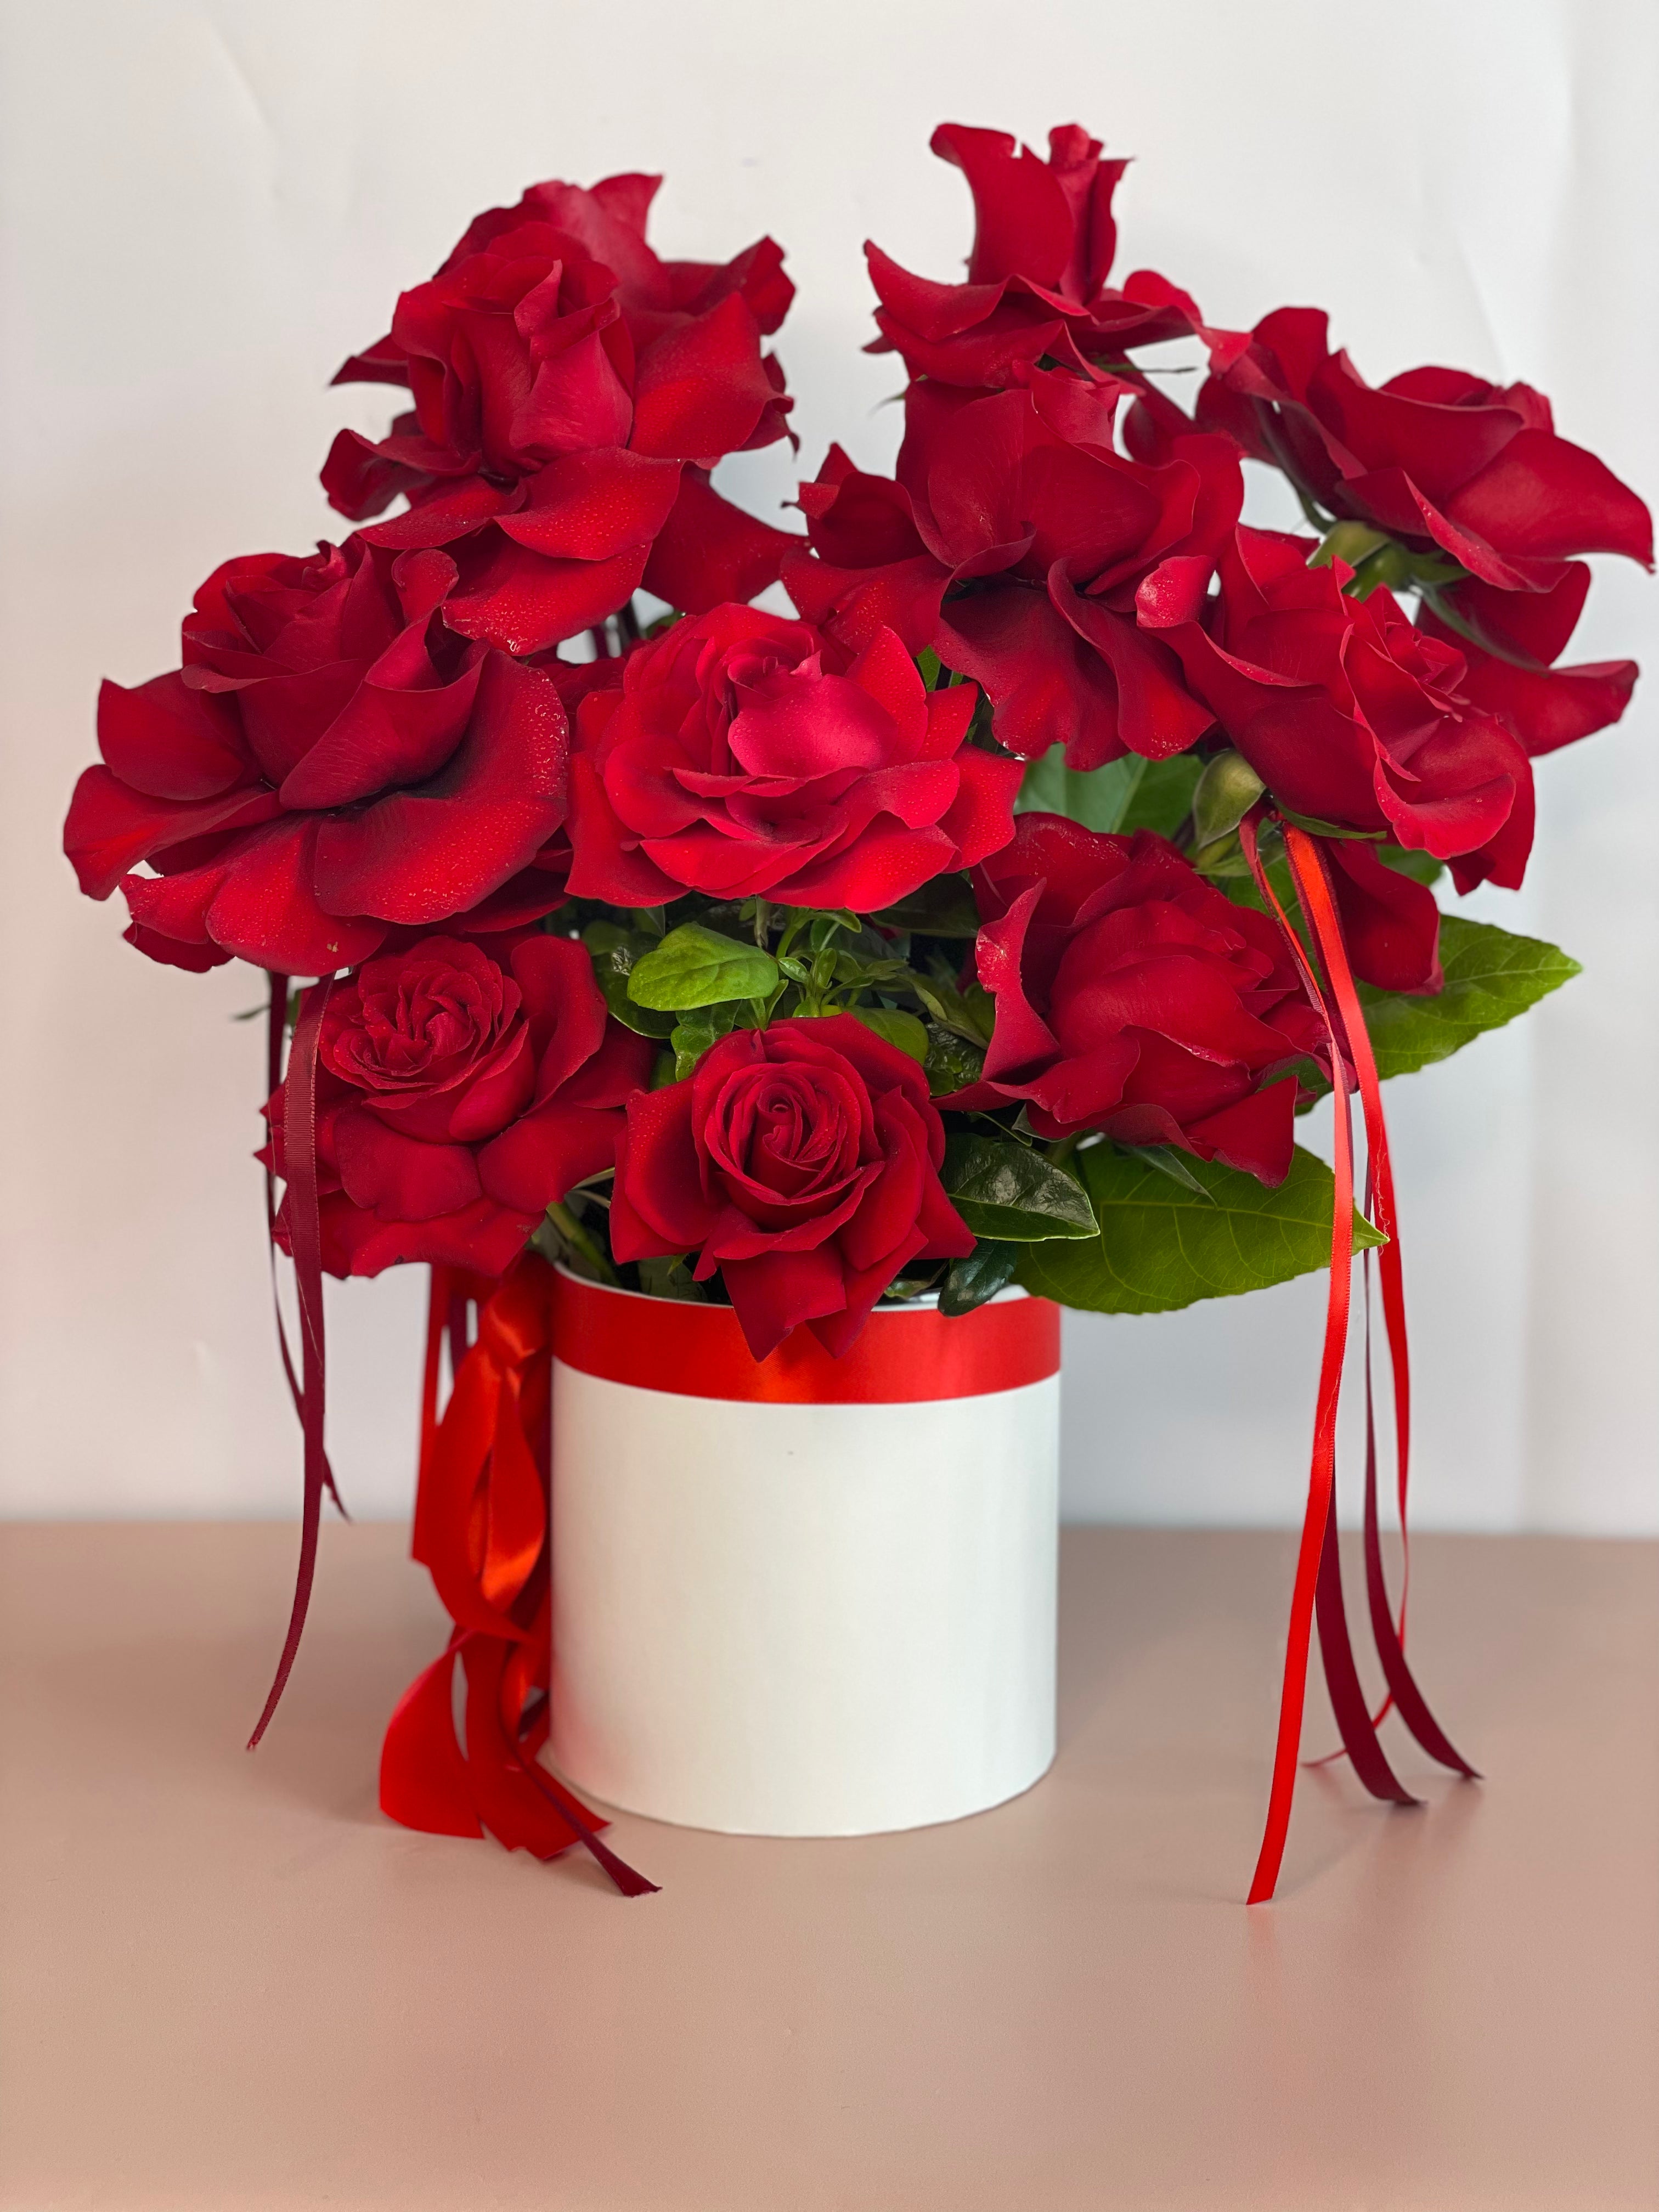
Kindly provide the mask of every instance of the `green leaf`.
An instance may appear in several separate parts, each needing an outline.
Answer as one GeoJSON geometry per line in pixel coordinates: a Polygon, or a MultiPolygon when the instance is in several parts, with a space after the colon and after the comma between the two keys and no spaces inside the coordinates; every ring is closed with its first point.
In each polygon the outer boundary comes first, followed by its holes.
{"type": "Polygon", "coordinates": [[[631,931],[609,921],[595,920],[581,933],[592,958],[597,980],[610,1012],[627,1027],[640,1034],[659,1037],[666,1036],[673,1026],[672,1017],[647,1012],[629,997],[629,978],[636,962],[652,951],[658,940],[641,932],[631,931]]]}
{"type": "Polygon", "coordinates": [[[880,1007],[856,1006],[846,1009],[866,1027],[917,1061],[926,1066],[929,1051],[929,1032],[918,1017],[903,1012],[880,1007]]]}
{"type": "Polygon", "coordinates": [[[721,935],[694,922],[683,924],[667,933],[656,947],[635,961],[627,981],[628,996],[637,1005],[655,1010],[680,1011],[767,995],[777,987],[780,978],[776,963],[768,952],[721,935]]]}
{"type": "Polygon", "coordinates": [[[947,939],[971,938],[977,934],[979,918],[968,879],[960,874],[946,874],[930,879],[911,896],[870,918],[884,929],[947,939]]]}
{"type": "Polygon", "coordinates": [[[673,1255],[664,1257],[649,1257],[636,1262],[641,1291],[649,1296],[687,1302],[708,1302],[704,1286],[694,1279],[685,1256],[673,1255]]]}
{"type": "MultiPolygon", "coordinates": [[[[1313,1154],[1297,1146],[1286,1179],[1274,1190],[1220,1163],[1189,1162],[1206,1195],[1194,1194],[1131,1153],[1103,1143],[1080,1152],[1077,1164],[1101,1226],[1089,1243],[1046,1243],[1025,1249],[1018,1276],[1026,1289],[1082,1310],[1145,1314],[1182,1308],[1204,1298],[1239,1294],[1289,1279],[1328,1264],[1334,1186],[1331,1170],[1313,1154]]],[[[1354,1217],[1354,1250],[1386,1241],[1357,1212],[1354,1217]]]]}
{"type": "Polygon", "coordinates": [[[1143,827],[1167,838],[1172,837],[1191,809],[1193,796],[1206,764],[1201,758],[1189,751],[1162,761],[1141,761],[1139,774],[1117,827],[1124,835],[1143,827]]]}
{"type": "Polygon", "coordinates": [[[910,988],[934,1021],[941,1027],[981,1048],[988,1042],[994,1029],[995,1008],[994,998],[976,983],[970,983],[964,992],[947,973],[936,972],[927,978],[912,972],[908,979],[910,988]]]}
{"type": "Polygon", "coordinates": [[[1446,871],[1446,864],[1428,853],[1384,843],[1376,848],[1377,859],[1394,871],[1426,886],[1431,886],[1446,871]]]}
{"type": "Polygon", "coordinates": [[[1055,747],[1028,766],[1016,804],[1017,811],[1044,811],[1065,815],[1098,833],[1128,833],[1143,827],[1170,837],[1187,815],[1206,762],[1189,753],[1157,763],[1131,754],[1091,771],[1068,769],[1063,748],[1055,747]]]}
{"type": "Polygon", "coordinates": [[[928,1048],[924,1065],[933,1095],[942,1096],[959,1091],[981,1079],[985,1056],[984,1047],[971,1042],[935,1022],[927,1024],[928,1048]]]}
{"type": "Polygon", "coordinates": [[[1359,990],[1380,1074],[1385,1078],[1415,1071],[1455,1053],[1479,1035],[1504,1024],[1581,972],[1579,963],[1551,945],[1450,914],[1441,921],[1440,947],[1445,988],[1433,997],[1390,994],[1361,984],[1359,990]]]}
{"type": "Polygon", "coordinates": [[[692,1073],[703,1054],[733,1027],[738,1009],[733,1003],[729,1002],[715,1006],[690,1010],[675,1023],[668,1041],[675,1055],[674,1080],[682,1082],[692,1073]]]}
{"type": "Polygon", "coordinates": [[[1022,1248],[1013,1243],[981,1240],[969,1256],[952,1261],[939,1296],[939,1310],[949,1317],[959,1316],[989,1301],[1012,1279],[1022,1248]]]}
{"type": "Polygon", "coordinates": [[[947,1141],[941,1182],[961,1216],[976,1237],[1012,1243],[1098,1237],[1098,1224],[1081,1183],[1042,1153],[1017,1142],[974,1133],[952,1135],[947,1141]]]}

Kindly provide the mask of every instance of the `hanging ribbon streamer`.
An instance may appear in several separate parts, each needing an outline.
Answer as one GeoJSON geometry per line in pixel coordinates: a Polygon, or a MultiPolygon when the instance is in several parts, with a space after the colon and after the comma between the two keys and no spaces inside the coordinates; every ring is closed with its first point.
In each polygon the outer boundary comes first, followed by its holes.
{"type": "Polygon", "coordinates": [[[301,1550],[289,1626],[271,1688],[247,1746],[255,1748],[270,1723],[289,1679],[305,1623],[313,1581],[323,1498],[329,1480],[324,1440],[325,1373],[320,1227],[316,1142],[316,1077],[320,1028],[333,981],[324,976],[304,997],[283,1088],[283,1158],[291,1253],[295,1265],[301,1345],[302,1389],[298,1402],[303,1433],[303,1493],[301,1550]]]}
{"type": "Polygon", "coordinates": [[[549,1403],[553,1340],[554,1272],[535,1254],[525,1254],[499,1283],[441,1267],[432,1269],[413,1554],[428,1570],[454,1626],[447,1650],[406,1691],[386,1729],[380,1770],[381,1809],[404,1825],[431,1832],[474,1837],[490,1832],[503,1844],[546,1860],[580,1843],[626,1897],[657,1889],[608,1850],[598,1833],[605,1825],[542,1768],[537,1755],[547,1738],[550,1654],[549,1403]],[[453,1388],[441,1419],[436,1409],[443,1339],[447,1334],[453,1388]],[[457,1735],[453,1704],[457,1665],[465,1674],[465,1735],[457,1735]],[[467,1307],[477,1309],[477,1340],[466,1342],[467,1307]]]}
{"type": "MultiPolygon", "coordinates": [[[[304,1414],[303,1394],[292,1358],[282,1310],[278,1280],[277,1210],[273,1138],[268,1133],[264,1156],[265,1212],[273,1306],[282,1364],[294,1408],[303,1426],[304,1414]]],[[[272,971],[270,976],[270,997],[267,1024],[266,1099],[274,1098],[283,1080],[283,1050],[286,1039],[289,977],[272,971]]],[[[324,1486],[343,1518],[350,1519],[337,1486],[326,1454],[323,1462],[324,1486]]]]}
{"type": "MultiPolygon", "coordinates": [[[[1318,1387],[1309,1493],[1294,1582],[1268,1815],[1248,1901],[1262,1902],[1273,1895],[1287,1833],[1297,1765],[1312,1629],[1316,1616],[1326,1680],[1344,1747],[1360,1780],[1373,1796],[1399,1805],[1417,1803],[1392,1771],[1362,1693],[1346,1627],[1335,1513],[1336,1425],[1351,1306],[1354,1188],[1350,1093],[1357,1077],[1367,1135],[1369,1195],[1375,1193],[1377,1225],[1389,1239],[1383,1251],[1384,1309],[1395,1381],[1399,1506],[1404,1531],[1409,1446],[1409,1371],[1391,1164],[1375,1060],[1347,958],[1322,854],[1315,840],[1294,824],[1280,823],[1295,887],[1331,988],[1323,988],[1261,860],[1257,832],[1267,810],[1258,807],[1240,826],[1241,842],[1257,888],[1277,922],[1325,1030],[1334,1099],[1333,1233],[1326,1333],[1318,1387]]],[[[1377,1524],[1374,1425],[1368,1441],[1366,1533],[1367,1589],[1373,1633],[1394,1703],[1425,1751],[1466,1776],[1474,1772],[1438,1729],[1410,1673],[1388,1599],[1377,1524]]]]}
{"type": "Polygon", "coordinates": [[[1295,825],[1285,825],[1285,841],[1294,880],[1328,978],[1358,1079],[1367,1136],[1369,1202],[1373,1203],[1375,1224],[1388,1239],[1376,1255],[1394,1385],[1396,1447],[1396,1498],[1405,1569],[1398,1624],[1389,1604],[1378,1528],[1374,1413],[1370,1395],[1369,1259],[1366,1279],[1367,1485],[1364,1542],[1368,1598],[1373,1634],[1389,1693],[1377,1719],[1393,1705],[1422,1748],[1437,1762],[1472,1780],[1476,1771],[1453,1747],[1427,1705],[1404,1656],[1404,1630],[1409,1555],[1407,1504],[1411,1414],[1409,1364],[1401,1257],[1391,1157],[1376,1063],[1342,934],[1327,857],[1317,842],[1295,825]]]}

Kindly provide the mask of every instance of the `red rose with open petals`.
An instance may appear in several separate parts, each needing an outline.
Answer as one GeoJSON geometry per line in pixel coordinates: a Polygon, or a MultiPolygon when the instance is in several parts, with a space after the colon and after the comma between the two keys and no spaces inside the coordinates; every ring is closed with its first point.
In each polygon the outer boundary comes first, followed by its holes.
{"type": "MultiPolygon", "coordinates": [[[[431,935],[402,953],[374,960],[330,993],[319,1044],[318,1148],[325,1266],[336,1275],[371,1275],[399,1261],[441,1261],[497,1275],[509,1266],[550,1203],[613,1161],[626,1099],[648,1081],[654,1047],[609,1018],[580,942],[540,933],[522,937],[501,963],[466,940],[431,935]]],[[[284,1173],[283,1093],[269,1102],[275,1166],[284,1173]]]]}
{"type": "Polygon", "coordinates": [[[859,474],[836,449],[816,483],[801,488],[813,558],[797,553],[785,565],[785,583],[804,614],[858,644],[875,621],[894,623],[914,649],[927,646],[982,685],[994,705],[996,735],[1015,752],[1034,757],[1062,743],[1071,767],[1086,770],[1130,751],[1158,758],[1189,747],[1214,719],[1187,688],[1177,659],[1148,628],[1142,608],[1176,620],[1194,613],[1239,514],[1243,491],[1236,450],[1224,437],[1188,436],[1155,465],[1125,459],[1114,449],[1114,416],[1125,387],[1060,372],[1035,372],[1021,388],[976,398],[926,382],[911,389],[896,483],[859,474]]]}
{"type": "Polygon", "coordinates": [[[1385,590],[1358,601],[1342,593],[1343,567],[1308,568],[1309,541],[1282,534],[1241,529],[1220,563],[1221,595],[1206,626],[1182,623],[1166,632],[1185,665],[1187,679],[1277,800],[1297,812],[1355,831],[1383,833],[1405,847],[1449,861],[1461,890],[1485,879],[1515,889],[1523,876],[1534,826],[1531,763],[1508,726],[1464,692],[1465,658],[1453,644],[1416,630],[1385,590]]]}
{"type": "Polygon", "coordinates": [[[842,1355],[857,1337],[876,1301],[912,1260],[967,1256],[975,1241],[946,1198],[938,1176],[944,1157],[944,1128],[919,1065],[849,1015],[781,1021],[764,1031],[736,1031],[711,1048],[688,1081],[630,1098],[610,1217],[613,1254],[620,1260],[696,1253],[696,1279],[706,1281],[718,1267],[755,1358],[764,1358],[794,1326],[804,1322],[832,1355],[842,1355]]]}
{"type": "Polygon", "coordinates": [[[933,135],[932,151],[963,171],[973,195],[977,224],[966,283],[940,283],[910,275],[872,243],[865,250],[881,306],[876,318],[883,337],[867,350],[900,352],[910,374],[965,386],[1001,386],[1047,356],[1082,368],[1101,359],[1121,365],[1125,348],[1190,334],[1199,318],[1191,302],[1159,276],[1138,271],[1118,290],[1107,284],[1117,241],[1111,202],[1127,161],[1101,160],[1102,145],[1076,124],[1051,130],[1046,163],[1006,133],[945,124],[933,135]]]}
{"type": "Polygon", "coordinates": [[[375,544],[450,547],[462,573],[445,613],[453,628],[520,654],[536,651],[603,621],[641,584],[694,611],[765,588],[792,541],[714,495],[706,476],[720,456],[782,436],[787,408],[781,368],[761,351],[761,337],[780,325],[793,295],[775,244],[764,239],[726,265],[660,262],[644,240],[647,210],[659,179],[623,175],[585,190],[554,181],[530,187],[517,205],[478,216],[434,277],[400,296],[389,336],[346,362],[336,380],[406,385],[415,404],[381,441],[341,431],[322,473],[332,504],[356,521],[380,514],[398,493],[409,495],[409,512],[364,532],[375,544]]]}
{"type": "Polygon", "coordinates": [[[984,921],[976,943],[978,977],[996,1000],[995,1023],[981,1081],[940,1103],[960,1109],[1023,1103],[1033,1129],[1047,1139],[1097,1129],[1129,1145],[1175,1145],[1206,1159],[1218,1158],[1272,1185],[1282,1181],[1292,1159],[1296,1082],[1271,1079],[1319,1048],[1323,1032],[1273,922],[1208,885],[1168,842],[1145,830],[1130,837],[1097,835],[1060,816],[1024,814],[1014,842],[975,872],[975,891],[984,921]]]}
{"type": "Polygon", "coordinates": [[[578,753],[573,763],[571,894],[629,905],[653,905],[695,890],[721,898],[763,895],[781,903],[874,911],[907,896],[939,872],[970,865],[1010,836],[1020,765],[965,744],[977,694],[970,684],[929,693],[897,636],[881,629],[856,656],[811,628],[745,607],[728,606],[676,628],[625,661],[621,688],[590,691],[577,711],[578,753]]]}
{"type": "Polygon", "coordinates": [[[1560,580],[1546,592],[1504,591],[1474,576],[1440,590],[1437,597],[1447,619],[1426,602],[1415,617],[1419,629],[1461,652],[1466,665],[1462,687],[1468,699],[1507,723],[1530,757],[1538,757],[1620,720],[1640,672],[1633,660],[1556,666],[1572,635],[1588,592],[1591,574],[1586,562],[1565,562],[1560,580]]]}
{"type": "Polygon", "coordinates": [[[1374,389],[1362,380],[1344,352],[1331,353],[1324,313],[1289,307],[1268,315],[1249,333],[1208,331],[1212,373],[1199,396],[1199,423],[1230,433],[1245,451],[1279,468],[1335,517],[1367,523],[1420,553],[1449,556],[1471,574],[1440,589],[1449,623],[1426,609],[1420,627],[1468,649],[1467,694],[1505,719],[1530,754],[1546,752],[1619,720],[1638,672],[1629,660],[1553,669],[1582,610],[1589,572],[1571,556],[1601,550],[1653,564],[1652,521],[1645,504],[1594,455],[1556,434],[1549,400],[1523,383],[1502,387],[1462,371],[1428,366],[1403,373],[1374,389]]]}
{"type": "Polygon", "coordinates": [[[1360,520],[1419,548],[1446,553],[1480,579],[1503,590],[1545,591],[1558,584],[1567,557],[1591,551],[1621,553],[1652,567],[1652,522],[1645,505],[1595,456],[1555,434],[1549,400],[1522,383],[1501,387],[1462,371],[1429,366],[1403,373],[1376,389],[1363,382],[1345,353],[1331,353],[1324,312],[1289,307],[1268,315],[1249,333],[1208,331],[1212,373],[1199,397],[1199,420],[1233,434],[1244,450],[1285,470],[1302,489],[1340,518],[1360,520]]]}
{"type": "Polygon", "coordinates": [[[562,895],[557,875],[538,875],[532,866],[565,818],[568,723],[553,680],[481,645],[464,643],[441,618],[456,565],[435,550],[397,556],[354,538],[307,559],[263,554],[229,561],[205,581],[183,627],[183,667],[131,690],[106,682],[99,699],[99,744],[105,763],[81,776],[65,825],[64,845],[85,893],[102,899],[119,884],[134,916],[129,939],[156,959],[200,970],[235,955],[276,971],[319,975],[361,962],[384,945],[393,925],[426,927],[460,915],[531,871],[493,920],[498,927],[550,910],[562,895]]]}

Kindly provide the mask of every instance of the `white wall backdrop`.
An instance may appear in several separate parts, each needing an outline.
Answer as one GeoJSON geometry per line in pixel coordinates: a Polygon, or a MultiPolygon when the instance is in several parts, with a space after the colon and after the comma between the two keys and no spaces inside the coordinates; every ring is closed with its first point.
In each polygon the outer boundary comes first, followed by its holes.
{"type": "MultiPolygon", "coordinates": [[[[891,362],[861,356],[871,307],[859,247],[870,232],[908,267],[945,276],[967,251],[963,180],[926,151],[939,119],[1002,125],[1032,139],[1075,117],[1138,160],[1120,194],[1123,266],[1163,269],[1232,325],[1286,301],[1319,303],[1373,380],[1428,358],[1542,386],[1566,434],[1594,447],[1651,500],[1657,489],[1659,10],[1646,0],[1401,0],[1380,15],[1312,0],[10,0],[3,33],[3,442],[4,933],[3,1510],[39,1513],[281,1513],[297,1496],[299,1448],[271,1345],[255,1144],[263,1038],[229,1018],[261,994],[240,965],[198,979],[149,964],[120,942],[121,912],[79,900],[58,837],[102,672],[131,684],[170,665],[193,585],[228,553],[336,536],[314,475],[340,420],[377,425],[386,395],[325,390],[337,361],[381,330],[396,290],[428,273],[471,214],[539,178],[665,169],[654,239],[665,252],[720,258],[768,229],[785,244],[801,295],[781,339],[810,474],[835,436],[867,465],[886,465],[898,435],[891,362]]],[[[1659,1184],[1652,1134],[1659,1071],[1659,587],[1607,562],[1576,657],[1638,653],[1651,671],[1625,725],[1541,764],[1542,826],[1526,893],[1484,895],[1479,912],[1564,943],[1588,972],[1526,1023],[1392,1089],[1420,1384],[1419,1511],[1428,1525],[1659,1531],[1659,1184]]],[[[1066,1493],[1079,1517],[1275,1522],[1298,1515],[1323,1295],[1316,1280],[1170,1317],[1070,1325],[1066,1493]]],[[[360,1511],[401,1513],[410,1499],[422,1283],[411,1271],[331,1293],[334,1463],[360,1511]]],[[[734,464],[724,481],[769,510],[792,486],[784,448],[734,464]]]]}

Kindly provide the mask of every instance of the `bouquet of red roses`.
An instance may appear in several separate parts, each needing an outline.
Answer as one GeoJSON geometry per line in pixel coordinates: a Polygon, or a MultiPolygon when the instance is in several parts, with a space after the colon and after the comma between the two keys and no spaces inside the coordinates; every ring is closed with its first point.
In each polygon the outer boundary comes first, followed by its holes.
{"type": "MultiPolygon", "coordinates": [[[[1053,131],[1047,161],[996,131],[944,125],[933,149],[965,173],[977,219],[965,283],[915,276],[870,246],[878,338],[904,366],[904,438],[892,477],[862,472],[837,446],[799,495],[804,536],[740,512],[710,482],[721,458],[790,434],[775,333],[793,294],[769,238],[721,265],[661,261],[646,240],[654,178],[543,184],[480,217],[336,380],[401,386],[410,402],[379,441],[343,430],[321,477],[350,534],[311,555],[233,557],[196,591],[179,667],[131,690],[107,684],[64,842],[86,893],[123,892],[138,951],[192,972],[240,957],[270,975],[272,1232],[299,1272],[307,1538],[285,1668],[300,1631],[323,1491],[321,1279],[421,1262],[434,1270],[423,1498],[443,1450],[434,1407],[440,1337],[464,1363],[468,1302],[500,1357],[486,1428],[545,1348],[544,1262],[664,1299],[728,1303],[757,1362],[802,1330],[842,1356],[879,1303],[929,1298],[960,1316],[1013,1284],[1078,1309],[1140,1314],[1252,1289],[1329,1263],[1333,1301],[1269,1832],[1253,1895],[1271,1893],[1287,1811],[1314,1611],[1346,1747],[1369,1788],[1400,1796],[1347,1657],[1331,1511],[1334,1409],[1353,1250],[1376,1246],[1394,1357],[1402,1506],[1408,1409],[1398,1242],[1378,1081],[1444,1056],[1576,972],[1555,949],[1442,910],[1436,885],[1521,884],[1534,833],[1534,759],[1619,719],[1633,665],[1560,665],[1599,551],[1652,560],[1647,509],[1596,458],[1558,434],[1542,395],[1432,366],[1368,386],[1309,308],[1225,331],[1162,276],[1115,276],[1116,161],[1077,125],[1053,131]],[[1308,524],[1294,535],[1242,522],[1249,463],[1286,477],[1308,524]],[[1295,1143],[1297,1115],[1336,1091],[1336,1172],[1295,1143]],[[1356,1212],[1347,1115],[1357,1089],[1368,1131],[1367,1206],[1356,1212]],[[1190,414],[1172,397],[1171,346],[1208,364],[1190,414]],[[793,613],[754,604],[781,580],[793,613]]],[[[595,1841],[575,1801],[527,1782],[545,1662],[533,1656],[546,1488],[531,1483],[491,1615],[517,1630],[469,1653],[468,1765],[498,1756],[482,1820],[506,1841],[595,1841]]],[[[1431,1753],[1468,1771],[1425,1709],[1375,1585],[1370,1610],[1394,1703],[1431,1753]]],[[[422,1724],[447,1731],[452,1653],[422,1724]]],[[[392,1808],[420,1821],[426,1784],[406,1775],[392,1808]]],[[[440,1575],[462,1639],[483,1630],[440,1575]]]]}

